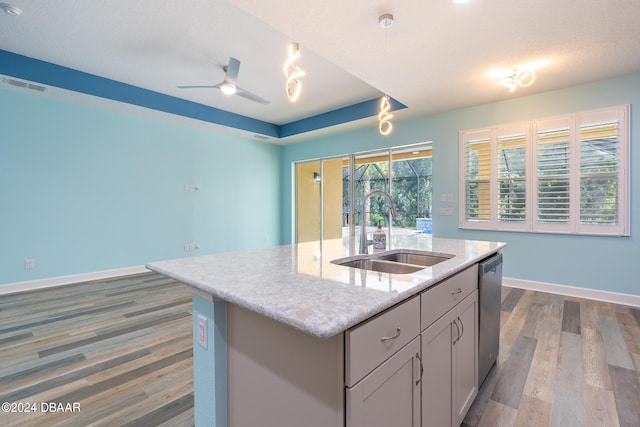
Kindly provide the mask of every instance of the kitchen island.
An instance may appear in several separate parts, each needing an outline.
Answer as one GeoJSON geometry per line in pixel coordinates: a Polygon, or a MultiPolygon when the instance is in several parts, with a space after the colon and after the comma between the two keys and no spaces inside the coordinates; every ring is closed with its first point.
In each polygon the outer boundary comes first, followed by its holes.
{"type": "MultiPolygon", "coordinates": [[[[392,417],[394,425],[404,425],[398,417],[409,417],[407,425],[426,425],[422,397],[428,384],[444,387],[424,378],[425,373],[441,374],[442,357],[430,358],[435,351],[425,336],[441,337],[438,321],[454,336],[455,341],[470,346],[457,356],[453,348],[449,348],[446,365],[456,361],[452,357],[470,357],[477,370],[477,262],[499,251],[504,243],[431,238],[427,235],[392,236],[389,248],[444,254],[452,257],[433,266],[408,274],[383,273],[333,264],[334,259],[352,256],[355,245],[346,238],[150,263],[147,267],[191,286],[193,290],[195,397],[196,425],[263,426],[303,425],[314,426],[374,425],[369,420],[376,419],[383,426],[387,417],[392,417]],[[387,390],[375,385],[381,378],[396,375],[399,382],[408,379],[413,386],[387,390]],[[394,396],[389,408],[381,407],[375,399],[384,399],[387,392],[394,396]],[[365,393],[372,388],[385,393],[365,393]],[[467,335],[461,339],[465,323],[467,335]],[[451,301],[444,300],[443,291],[451,301]]],[[[477,377],[474,388],[464,399],[467,410],[477,390],[477,377]]],[[[450,391],[455,401],[456,387],[450,391]]]]}

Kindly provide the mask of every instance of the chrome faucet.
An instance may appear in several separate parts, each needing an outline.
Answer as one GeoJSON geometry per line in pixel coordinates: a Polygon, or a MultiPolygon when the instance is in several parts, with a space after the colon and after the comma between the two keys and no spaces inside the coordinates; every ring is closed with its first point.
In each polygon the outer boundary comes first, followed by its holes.
{"type": "Polygon", "coordinates": [[[372,190],[364,196],[362,204],[362,219],[360,249],[360,254],[368,254],[368,243],[366,236],[366,231],[365,208],[367,199],[371,196],[375,194],[380,194],[384,196],[388,199],[390,205],[390,209],[393,216],[397,216],[397,213],[395,205],[389,193],[382,190],[372,190]]]}

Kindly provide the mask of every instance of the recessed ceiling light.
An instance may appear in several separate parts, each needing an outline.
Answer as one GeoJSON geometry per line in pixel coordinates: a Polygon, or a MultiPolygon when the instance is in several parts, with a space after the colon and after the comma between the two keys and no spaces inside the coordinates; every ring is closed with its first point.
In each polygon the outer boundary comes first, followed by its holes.
{"type": "Polygon", "coordinates": [[[21,15],[22,11],[17,7],[10,4],[4,3],[0,3],[0,9],[6,13],[7,14],[13,16],[17,16],[21,15]]]}

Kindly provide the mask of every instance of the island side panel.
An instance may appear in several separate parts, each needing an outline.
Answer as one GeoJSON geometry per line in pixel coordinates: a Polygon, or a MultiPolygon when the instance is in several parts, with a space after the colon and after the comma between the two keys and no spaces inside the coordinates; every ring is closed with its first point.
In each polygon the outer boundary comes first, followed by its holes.
{"type": "Polygon", "coordinates": [[[227,315],[228,381],[228,419],[230,427],[253,426],[271,427],[294,426],[325,427],[344,426],[344,339],[342,333],[325,340],[318,339],[278,322],[229,303],[227,315]]]}
{"type": "Polygon", "coordinates": [[[193,347],[194,369],[194,420],[195,426],[220,427],[227,427],[227,346],[226,339],[227,303],[223,301],[215,301],[211,295],[194,290],[192,295],[193,309],[193,347]],[[198,344],[198,315],[204,316],[207,321],[207,349],[198,344]]]}

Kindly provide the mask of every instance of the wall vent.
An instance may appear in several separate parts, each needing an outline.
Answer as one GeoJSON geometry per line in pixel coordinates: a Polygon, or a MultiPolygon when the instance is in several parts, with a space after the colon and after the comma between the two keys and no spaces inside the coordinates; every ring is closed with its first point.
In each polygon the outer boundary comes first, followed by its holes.
{"type": "Polygon", "coordinates": [[[41,85],[30,83],[23,81],[10,78],[3,77],[3,82],[9,85],[33,90],[41,92],[44,92],[46,89],[46,87],[41,85]]]}

